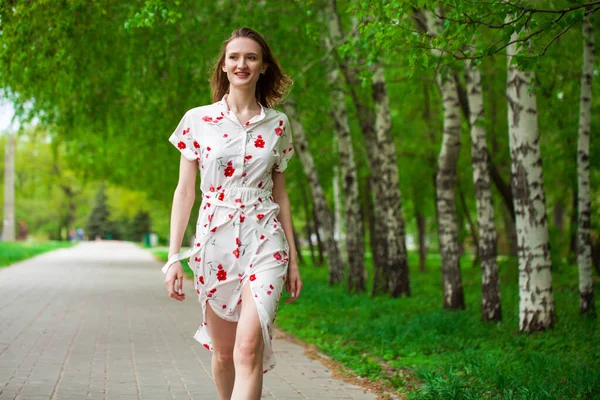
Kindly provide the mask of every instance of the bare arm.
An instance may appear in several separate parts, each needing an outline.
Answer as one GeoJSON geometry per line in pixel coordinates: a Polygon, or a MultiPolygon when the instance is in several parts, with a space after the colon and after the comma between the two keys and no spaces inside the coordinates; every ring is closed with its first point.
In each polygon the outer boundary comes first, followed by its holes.
{"type": "Polygon", "coordinates": [[[274,200],[280,207],[278,218],[283,228],[289,247],[289,257],[288,276],[286,282],[286,289],[293,297],[286,302],[294,301],[300,293],[302,285],[299,273],[296,256],[297,250],[295,245],[290,204],[285,182],[285,174],[273,171],[272,175],[273,181],[273,189],[272,191],[274,200]]]}
{"type": "Polygon", "coordinates": [[[188,223],[190,215],[195,199],[195,188],[197,172],[197,161],[189,161],[182,155],[180,159],[180,171],[178,184],[174,192],[171,214],[170,229],[170,236],[169,257],[179,252],[181,247],[183,236],[188,223]]]}
{"type": "MultiPolygon", "coordinates": [[[[180,167],[179,180],[176,188],[174,194],[171,214],[170,229],[170,234],[169,257],[179,252],[195,199],[195,189],[198,166],[198,161],[189,161],[181,154],[180,163],[180,167]]],[[[186,296],[181,292],[183,276],[183,270],[180,263],[178,262],[171,266],[167,272],[165,282],[170,296],[179,300],[183,300],[186,296]],[[174,288],[176,278],[178,287],[174,288]]]]}

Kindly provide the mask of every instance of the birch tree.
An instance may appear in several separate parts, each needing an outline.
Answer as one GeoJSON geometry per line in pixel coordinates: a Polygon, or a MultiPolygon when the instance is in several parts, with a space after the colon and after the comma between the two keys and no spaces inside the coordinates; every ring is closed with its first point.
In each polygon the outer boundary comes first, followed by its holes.
{"type": "Polygon", "coordinates": [[[501,321],[500,289],[498,277],[497,250],[497,235],[494,220],[494,212],[488,166],[488,157],[486,137],[486,132],[483,124],[484,112],[480,71],[474,65],[471,59],[465,63],[466,73],[466,81],[469,110],[471,145],[471,152],[477,211],[477,215],[479,231],[477,248],[482,270],[482,317],[488,321],[501,321]]]}
{"type": "MultiPolygon", "coordinates": [[[[460,267],[460,258],[455,198],[456,176],[456,166],[461,144],[460,108],[455,77],[452,73],[444,74],[438,72],[436,76],[443,103],[443,133],[442,146],[438,158],[438,170],[436,176],[436,200],[437,208],[439,245],[442,261],[442,276],[444,308],[453,309],[464,309],[465,306],[460,267]]],[[[427,30],[434,36],[438,36],[441,31],[441,20],[433,15],[430,11],[425,10],[424,14],[427,30]]],[[[441,56],[438,50],[433,50],[435,56],[441,56]]]]}
{"type": "Polygon", "coordinates": [[[532,71],[522,71],[513,60],[524,47],[517,47],[518,31],[511,35],[511,43],[507,48],[508,68],[506,93],[508,104],[509,143],[511,160],[511,183],[515,208],[518,246],[519,280],[519,329],[526,332],[541,331],[550,328],[555,320],[551,267],[545,196],[543,185],[542,159],[539,144],[538,117],[536,95],[532,87],[536,77],[532,71]]]}
{"type": "Polygon", "coordinates": [[[580,113],[579,120],[577,170],[578,176],[578,220],[577,243],[577,260],[579,273],[580,313],[594,312],[594,289],[592,275],[592,246],[590,232],[591,221],[589,165],[590,148],[589,150],[590,132],[592,88],[595,50],[593,27],[587,15],[583,23],[583,36],[584,40],[583,53],[583,68],[581,77],[580,113]]]}
{"type": "MultiPolygon", "coordinates": [[[[373,69],[374,73],[372,83],[372,100],[380,114],[377,115],[366,99],[356,92],[360,84],[358,79],[359,71],[346,60],[340,59],[340,69],[348,85],[357,113],[363,135],[367,146],[368,162],[373,184],[375,202],[374,217],[375,230],[377,237],[373,242],[377,245],[372,250],[375,267],[374,284],[372,294],[391,293],[393,297],[405,294],[410,297],[410,286],[408,280],[408,267],[405,244],[404,225],[401,209],[402,205],[397,176],[397,158],[393,140],[390,138],[389,106],[383,73],[376,64],[373,69]],[[386,181],[391,183],[386,186],[386,181]]],[[[341,23],[336,8],[336,0],[329,0],[324,10],[331,40],[335,43],[341,43],[343,36],[341,23]]]]}
{"type": "MultiPolygon", "coordinates": [[[[361,204],[359,194],[358,178],[351,138],[351,133],[348,121],[348,115],[346,107],[344,86],[339,69],[329,60],[329,67],[328,82],[331,93],[331,107],[330,114],[334,123],[337,138],[343,187],[346,230],[346,246],[348,257],[349,270],[348,277],[348,292],[365,292],[366,272],[364,266],[364,231],[361,214],[361,204]]],[[[325,40],[327,52],[333,50],[330,39],[325,40]]]]}
{"type": "Polygon", "coordinates": [[[312,192],[313,198],[313,206],[321,225],[325,250],[328,259],[329,279],[330,284],[340,283],[343,278],[343,271],[344,267],[341,259],[339,250],[333,234],[334,230],[334,223],[332,215],[327,205],[326,200],[316,170],[303,127],[297,114],[295,103],[291,99],[282,105],[289,118],[294,134],[294,146],[297,151],[312,192]]]}

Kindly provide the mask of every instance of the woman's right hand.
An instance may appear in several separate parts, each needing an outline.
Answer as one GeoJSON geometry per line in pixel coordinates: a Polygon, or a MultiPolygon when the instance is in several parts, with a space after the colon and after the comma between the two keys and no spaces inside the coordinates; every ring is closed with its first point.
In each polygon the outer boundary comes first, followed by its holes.
{"type": "Polygon", "coordinates": [[[183,277],[183,267],[179,261],[172,264],[169,268],[166,275],[165,282],[167,290],[169,296],[179,301],[183,301],[185,298],[185,294],[182,289],[183,277]]]}

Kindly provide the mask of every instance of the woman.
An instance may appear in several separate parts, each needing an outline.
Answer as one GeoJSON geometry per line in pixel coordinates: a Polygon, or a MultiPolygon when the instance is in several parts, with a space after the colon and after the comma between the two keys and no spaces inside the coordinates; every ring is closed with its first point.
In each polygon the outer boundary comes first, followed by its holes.
{"type": "Polygon", "coordinates": [[[288,302],[298,299],[302,286],[295,255],[290,206],[285,186],[284,171],[293,153],[291,130],[287,116],[271,107],[281,100],[291,81],[282,71],[263,37],[249,28],[241,28],[234,31],[224,45],[211,80],[214,104],[188,110],[169,140],[181,153],[179,181],[174,196],[171,218],[169,261],[163,268],[168,295],[181,302],[185,297],[182,288],[183,272],[180,260],[190,257],[190,266],[194,272],[194,284],[202,305],[203,321],[194,338],[211,351],[213,376],[221,399],[260,399],[264,374],[276,365],[271,345],[272,328],[283,286],[292,295],[288,302]],[[178,254],[195,196],[195,183],[198,168],[201,172],[202,199],[194,243],[189,251],[178,254]]]}

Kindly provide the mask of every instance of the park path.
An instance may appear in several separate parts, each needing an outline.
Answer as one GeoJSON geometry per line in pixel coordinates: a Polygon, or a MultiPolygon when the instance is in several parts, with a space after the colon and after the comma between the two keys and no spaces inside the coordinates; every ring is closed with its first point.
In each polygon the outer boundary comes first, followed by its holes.
{"type": "MultiPolygon", "coordinates": [[[[69,400],[100,399],[123,400],[135,399],[150,400],[182,399],[207,400],[219,399],[211,377],[210,353],[191,338],[201,321],[201,309],[189,280],[184,285],[187,298],[182,304],[166,297],[160,265],[149,252],[129,243],[119,242],[84,242],[72,248],[53,251],[0,270],[0,400],[69,400]]],[[[279,338],[274,343],[278,365],[265,375],[263,399],[376,399],[376,395],[332,377],[332,373],[320,363],[306,357],[301,346],[279,338]]]]}

